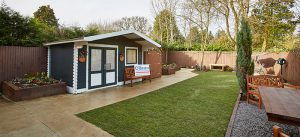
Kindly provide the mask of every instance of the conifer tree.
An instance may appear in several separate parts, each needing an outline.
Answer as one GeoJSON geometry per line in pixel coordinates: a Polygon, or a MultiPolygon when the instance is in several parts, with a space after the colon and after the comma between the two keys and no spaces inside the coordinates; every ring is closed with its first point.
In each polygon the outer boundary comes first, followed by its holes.
{"type": "Polygon", "coordinates": [[[236,38],[237,44],[237,50],[236,69],[236,74],[240,88],[245,95],[246,92],[246,76],[248,75],[252,75],[254,71],[254,63],[251,59],[252,51],[252,39],[250,27],[247,21],[243,18],[241,21],[240,30],[237,36],[237,40],[236,38]]]}

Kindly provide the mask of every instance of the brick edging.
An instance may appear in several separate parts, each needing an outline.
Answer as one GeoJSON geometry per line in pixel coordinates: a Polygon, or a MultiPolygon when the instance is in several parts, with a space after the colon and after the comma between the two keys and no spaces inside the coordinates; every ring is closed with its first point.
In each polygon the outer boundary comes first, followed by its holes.
{"type": "Polygon", "coordinates": [[[237,98],[233,111],[231,116],[230,121],[228,125],[227,130],[225,136],[226,137],[230,137],[231,135],[231,131],[232,133],[233,126],[235,119],[236,114],[238,106],[240,102],[241,94],[241,90],[237,98]]]}

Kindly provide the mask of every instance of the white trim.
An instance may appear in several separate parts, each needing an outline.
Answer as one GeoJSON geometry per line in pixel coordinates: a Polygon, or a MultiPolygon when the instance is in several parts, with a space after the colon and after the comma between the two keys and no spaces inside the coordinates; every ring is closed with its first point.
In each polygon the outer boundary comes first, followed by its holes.
{"type": "Polygon", "coordinates": [[[74,48],[73,55],[74,53],[73,58],[73,94],[77,94],[77,86],[78,72],[78,47],[77,49],[76,44],[74,44],[74,48]]]}
{"type": "Polygon", "coordinates": [[[117,36],[124,35],[128,34],[133,33],[139,36],[140,37],[141,37],[152,44],[158,47],[161,47],[161,45],[151,39],[145,35],[135,30],[125,30],[123,31],[115,32],[104,34],[96,35],[94,36],[84,37],[85,42],[86,41],[94,41],[96,40],[108,38],[117,36]]]}
{"type": "Polygon", "coordinates": [[[85,90],[84,93],[92,92],[98,90],[107,88],[114,87],[118,86],[118,84],[114,85],[112,85],[104,87],[97,88],[85,90]]]}
{"type": "Polygon", "coordinates": [[[84,42],[85,41],[82,37],[82,39],[71,40],[59,41],[52,42],[48,43],[45,43],[44,46],[47,46],[59,44],[69,43],[76,42],[84,42]]]}
{"type": "Polygon", "coordinates": [[[48,51],[47,55],[48,53],[47,60],[47,76],[50,77],[50,70],[51,66],[50,68],[51,63],[50,65],[51,57],[51,53],[49,45],[47,48],[49,49],[47,49],[48,51]]]}
{"type": "MultiPolygon", "coordinates": [[[[133,83],[140,82],[142,81],[142,78],[138,79],[133,80],[133,83]]],[[[122,82],[118,82],[117,85],[120,86],[124,85],[124,82],[125,81],[120,81],[122,82]]],[[[125,84],[130,84],[130,80],[129,80],[125,82],[125,84]]]]}
{"type": "Polygon", "coordinates": [[[133,66],[139,64],[139,51],[138,47],[127,47],[126,45],[125,50],[125,66],[133,66]],[[136,49],[137,51],[136,57],[137,59],[137,63],[135,64],[127,64],[127,49],[136,49]]]}
{"type": "Polygon", "coordinates": [[[67,92],[71,94],[74,94],[73,87],[67,86],[66,89],[67,87],[67,92]]]}
{"type": "Polygon", "coordinates": [[[142,52],[141,50],[142,54],[142,64],[144,64],[144,51],[142,46],[142,52]]]}
{"type": "Polygon", "coordinates": [[[114,32],[105,34],[101,34],[87,37],[76,39],[71,40],[59,41],[47,43],[43,44],[46,46],[58,44],[68,43],[75,42],[86,42],[98,40],[108,38],[122,35],[131,34],[131,33],[135,34],[144,39],[153,45],[157,47],[161,47],[162,46],[145,35],[135,30],[123,30],[125,31],[114,32]]]}
{"type": "Polygon", "coordinates": [[[86,87],[85,91],[87,91],[99,89],[110,87],[112,86],[100,87],[102,88],[89,89],[89,82],[88,84],[89,76],[89,49],[91,47],[97,47],[112,48],[116,48],[116,53],[117,51],[116,55],[117,53],[116,62],[117,66],[116,67],[116,74],[117,72],[116,80],[117,84],[115,85],[111,85],[113,86],[117,86],[118,84],[119,78],[118,80],[119,76],[119,55],[118,57],[119,53],[119,47],[118,45],[114,45],[100,44],[94,44],[88,43],[87,46],[87,52],[88,52],[86,64],[86,87]]]}
{"type": "Polygon", "coordinates": [[[118,45],[114,45],[102,44],[93,44],[89,43],[88,45],[94,47],[101,47],[114,48],[118,48],[118,45]]]}
{"type": "Polygon", "coordinates": [[[85,87],[84,91],[81,92],[83,92],[87,91],[89,88],[89,55],[90,57],[89,53],[90,55],[89,50],[90,52],[89,48],[90,49],[89,45],[90,45],[88,42],[87,46],[87,50],[86,65],[86,89],[85,87]]]}

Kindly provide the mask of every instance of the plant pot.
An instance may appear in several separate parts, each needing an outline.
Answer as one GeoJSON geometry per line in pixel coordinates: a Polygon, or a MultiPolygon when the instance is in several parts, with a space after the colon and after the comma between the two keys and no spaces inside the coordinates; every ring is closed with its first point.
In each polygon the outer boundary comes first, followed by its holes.
{"type": "Polygon", "coordinates": [[[81,63],[86,62],[86,58],[84,57],[79,57],[79,62],[83,62],[81,63]]]}
{"type": "Polygon", "coordinates": [[[164,75],[168,75],[175,74],[176,70],[175,68],[168,68],[166,69],[162,69],[162,74],[164,75]]]}

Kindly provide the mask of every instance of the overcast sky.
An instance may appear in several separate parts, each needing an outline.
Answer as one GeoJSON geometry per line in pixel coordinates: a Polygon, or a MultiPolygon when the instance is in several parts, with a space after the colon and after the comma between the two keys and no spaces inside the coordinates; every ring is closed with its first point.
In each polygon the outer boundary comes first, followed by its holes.
{"type": "Polygon", "coordinates": [[[58,19],[60,24],[70,25],[77,24],[83,27],[92,22],[107,21],[112,21],[127,16],[144,16],[152,23],[154,19],[151,13],[151,0],[3,0],[8,6],[24,15],[29,16],[33,16],[33,12],[35,12],[40,6],[45,5],[50,5],[50,7],[54,9],[55,14],[58,19]]]}
{"type": "MultiPolygon", "coordinates": [[[[19,12],[23,15],[29,16],[33,16],[33,14],[40,6],[45,5],[50,5],[50,7],[54,9],[55,14],[58,19],[59,17],[59,23],[69,26],[72,25],[78,25],[84,28],[88,24],[94,22],[107,22],[114,21],[123,17],[137,16],[141,16],[146,17],[149,21],[150,25],[153,25],[154,18],[151,9],[151,0],[4,0],[5,3],[14,10],[19,12]]],[[[220,21],[216,21],[210,26],[210,30],[214,33],[219,29],[224,29],[224,22],[220,21]]],[[[233,18],[231,22],[233,24],[233,18]]],[[[231,31],[233,26],[231,25],[231,31]]],[[[180,27],[181,31],[183,29],[180,27]]],[[[180,25],[180,22],[177,23],[180,25]]]]}

